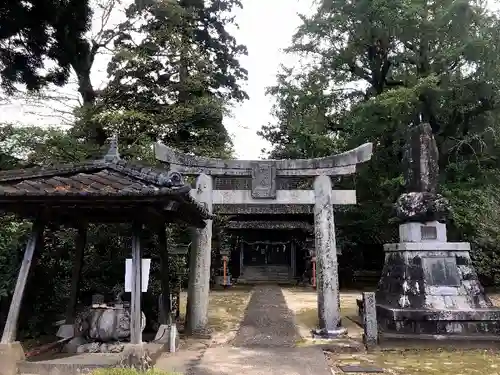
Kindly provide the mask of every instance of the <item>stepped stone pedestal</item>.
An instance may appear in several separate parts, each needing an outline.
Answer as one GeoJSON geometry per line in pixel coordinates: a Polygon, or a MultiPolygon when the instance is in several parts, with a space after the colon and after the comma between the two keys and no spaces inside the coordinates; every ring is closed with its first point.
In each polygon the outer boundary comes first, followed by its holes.
{"type": "Polygon", "coordinates": [[[394,334],[398,337],[414,334],[414,338],[486,339],[493,340],[500,338],[500,308],[495,308],[484,292],[473,266],[470,256],[470,244],[463,242],[447,242],[446,222],[451,212],[451,207],[448,201],[438,193],[439,169],[437,145],[430,124],[422,123],[416,126],[411,126],[408,131],[408,139],[404,157],[406,190],[397,200],[394,207],[396,217],[400,220],[399,233],[400,243],[385,244],[385,264],[376,294],[376,314],[382,337],[394,334]]]}
{"type": "Polygon", "coordinates": [[[478,279],[470,258],[470,244],[462,242],[447,242],[446,225],[437,221],[429,222],[408,222],[400,225],[399,229],[400,243],[384,244],[385,256],[385,264],[376,294],[377,318],[380,330],[384,333],[431,335],[443,335],[451,337],[464,336],[478,336],[490,339],[500,334],[500,308],[495,308],[485,293],[478,279]]]}

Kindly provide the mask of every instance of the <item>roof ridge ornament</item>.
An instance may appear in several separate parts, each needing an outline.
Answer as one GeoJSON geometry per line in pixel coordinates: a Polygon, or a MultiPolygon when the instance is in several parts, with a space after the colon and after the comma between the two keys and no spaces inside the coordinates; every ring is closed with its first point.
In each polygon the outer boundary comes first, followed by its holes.
{"type": "Polygon", "coordinates": [[[119,134],[115,133],[110,137],[108,138],[109,142],[109,148],[107,153],[104,157],[104,161],[107,162],[116,162],[120,160],[121,160],[118,148],[118,135],[119,134]]]}

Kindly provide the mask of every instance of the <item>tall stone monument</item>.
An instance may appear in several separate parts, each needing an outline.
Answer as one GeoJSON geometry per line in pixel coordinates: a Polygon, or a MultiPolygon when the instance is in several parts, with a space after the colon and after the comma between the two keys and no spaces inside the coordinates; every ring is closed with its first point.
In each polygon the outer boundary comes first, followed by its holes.
{"type": "Polygon", "coordinates": [[[416,338],[431,335],[443,335],[448,338],[474,335],[489,339],[500,333],[500,309],[494,308],[491,301],[485,294],[471,261],[469,242],[447,242],[446,220],[450,212],[448,201],[437,193],[439,172],[437,147],[430,125],[424,123],[410,129],[405,157],[406,179],[406,192],[399,197],[395,205],[395,214],[400,221],[399,230],[400,243],[384,244],[385,256],[385,263],[376,294],[377,318],[382,335],[387,337],[413,334],[416,338]]]}

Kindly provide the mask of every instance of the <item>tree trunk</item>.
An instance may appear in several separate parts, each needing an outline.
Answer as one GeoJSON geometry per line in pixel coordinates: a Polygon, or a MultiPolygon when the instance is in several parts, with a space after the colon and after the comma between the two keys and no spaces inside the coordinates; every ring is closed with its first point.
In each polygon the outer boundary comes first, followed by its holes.
{"type": "MultiPolygon", "coordinates": [[[[87,43],[81,49],[72,62],[71,65],[77,76],[78,80],[78,92],[80,93],[83,108],[91,108],[95,103],[97,98],[97,94],[92,84],[90,76],[94,60],[99,46],[95,45],[91,46],[87,43]]],[[[101,124],[91,120],[90,118],[84,118],[85,124],[88,131],[85,135],[98,146],[103,146],[107,140],[107,135],[105,130],[101,124]]]]}

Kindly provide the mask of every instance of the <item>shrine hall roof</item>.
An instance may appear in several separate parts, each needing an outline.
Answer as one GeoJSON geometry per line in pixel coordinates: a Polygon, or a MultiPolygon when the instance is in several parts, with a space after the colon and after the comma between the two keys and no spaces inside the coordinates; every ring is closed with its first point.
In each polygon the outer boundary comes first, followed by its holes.
{"type": "Polygon", "coordinates": [[[0,210],[19,213],[26,206],[33,206],[45,202],[55,206],[60,205],[62,213],[71,201],[71,207],[78,209],[86,205],[86,210],[92,210],[96,201],[100,202],[102,212],[113,210],[117,213],[122,206],[124,213],[127,206],[132,216],[135,208],[142,207],[149,204],[158,207],[176,204],[179,217],[181,221],[191,223],[196,222],[199,227],[203,221],[212,217],[205,207],[192,198],[190,194],[191,187],[183,183],[181,175],[171,174],[165,170],[148,167],[122,160],[116,154],[115,157],[73,164],[68,164],[3,171],[0,172],[0,210]],[[109,210],[105,206],[109,202],[109,210]],[[113,208],[110,202],[114,202],[113,208]]]}

